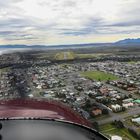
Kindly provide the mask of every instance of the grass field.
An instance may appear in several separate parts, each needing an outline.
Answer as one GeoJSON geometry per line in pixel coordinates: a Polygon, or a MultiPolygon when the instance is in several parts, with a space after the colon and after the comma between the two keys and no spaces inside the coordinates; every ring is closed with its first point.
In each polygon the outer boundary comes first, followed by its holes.
{"type": "Polygon", "coordinates": [[[97,53],[92,53],[90,54],[75,54],[76,58],[99,58],[106,55],[110,55],[109,54],[105,54],[97,53]]]}
{"type": "Polygon", "coordinates": [[[60,52],[56,54],[55,57],[56,60],[71,60],[75,58],[74,53],[72,52],[60,52]]]}
{"type": "Polygon", "coordinates": [[[135,64],[139,62],[140,62],[140,61],[129,61],[128,64],[135,64]]]}
{"type": "Polygon", "coordinates": [[[50,59],[51,57],[52,59],[55,53],[51,52],[47,52],[43,51],[45,52],[35,53],[30,55],[34,57],[32,58],[43,59],[48,59],[49,58],[50,59]]]}
{"type": "Polygon", "coordinates": [[[2,72],[6,72],[11,68],[6,67],[8,68],[4,68],[0,69],[0,74],[2,72]]]}
{"type": "Polygon", "coordinates": [[[99,58],[106,55],[110,55],[108,54],[95,53],[87,54],[89,53],[83,54],[82,54],[71,52],[60,52],[56,54],[55,57],[56,60],[63,60],[67,59],[70,60],[68,59],[81,58],[99,58]]]}
{"type": "Polygon", "coordinates": [[[63,60],[64,54],[63,56],[63,52],[59,53],[58,52],[55,56],[55,59],[58,60],[63,60]]]}
{"type": "Polygon", "coordinates": [[[112,80],[116,80],[119,79],[117,76],[107,73],[99,71],[87,71],[85,72],[81,72],[81,76],[82,75],[87,78],[99,81],[99,80],[102,81],[112,80]]]}
{"type": "Polygon", "coordinates": [[[120,129],[119,129],[114,126],[110,124],[105,124],[107,125],[103,125],[99,127],[99,131],[108,137],[112,135],[117,135],[122,137],[123,139],[124,140],[138,140],[132,136],[128,131],[126,128],[120,129]]]}
{"type": "Polygon", "coordinates": [[[130,120],[134,117],[129,117],[124,119],[126,120],[123,122],[123,123],[129,127],[133,127],[131,126],[135,127],[135,131],[140,134],[140,125],[136,123],[134,123],[130,120]]]}
{"type": "Polygon", "coordinates": [[[76,57],[79,58],[91,58],[98,57],[94,54],[76,54],[76,57]]]}

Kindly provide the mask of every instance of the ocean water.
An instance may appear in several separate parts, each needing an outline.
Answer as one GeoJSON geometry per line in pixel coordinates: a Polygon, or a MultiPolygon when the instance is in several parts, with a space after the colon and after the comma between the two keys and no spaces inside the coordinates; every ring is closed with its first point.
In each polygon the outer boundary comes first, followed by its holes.
{"type": "Polygon", "coordinates": [[[5,54],[16,52],[30,51],[32,49],[28,48],[0,48],[0,55],[5,54]]]}
{"type": "Polygon", "coordinates": [[[1,49],[0,47],[0,55],[1,55],[7,52],[5,49],[1,49]]]}

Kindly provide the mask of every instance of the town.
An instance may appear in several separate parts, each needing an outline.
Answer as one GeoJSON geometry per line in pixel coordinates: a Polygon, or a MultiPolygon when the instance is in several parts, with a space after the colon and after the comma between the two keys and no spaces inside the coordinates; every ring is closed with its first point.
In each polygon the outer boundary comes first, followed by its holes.
{"type": "MultiPolygon", "coordinates": [[[[126,55],[120,56],[103,56],[104,59],[100,58],[88,59],[84,59],[87,61],[79,61],[77,60],[72,63],[71,61],[54,61],[54,62],[47,58],[35,60],[32,57],[27,59],[29,60],[24,59],[24,54],[13,54],[0,56],[1,65],[0,74],[0,98],[5,100],[11,98],[35,98],[39,99],[55,100],[60,101],[64,103],[72,108],[76,111],[80,113],[83,117],[89,120],[98,127],[103,126],[107,125],[116,121],[121,121],[123,125],[127,131],[131,131],[139,136],[140,136],[140,65],[139,56],[132,55],[130,56],[126,55]]],[[[108,133],[104,131],[102,127],[100,132],[109,134],[109,130],[108,133]]],[[[64,59],[68,59],[68,53],[64,55],[64,59]]]]}

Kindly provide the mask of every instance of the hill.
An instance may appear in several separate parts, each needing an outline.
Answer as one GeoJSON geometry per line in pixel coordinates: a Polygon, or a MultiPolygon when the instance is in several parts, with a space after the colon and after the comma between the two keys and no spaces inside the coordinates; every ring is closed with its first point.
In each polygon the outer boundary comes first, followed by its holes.
{"type": "Polygon", "coordinates": [[[128,39],[130,38],[122,40],[116,42],[115,44],[140,44],[140,38],[134,39],[128,39]]]}

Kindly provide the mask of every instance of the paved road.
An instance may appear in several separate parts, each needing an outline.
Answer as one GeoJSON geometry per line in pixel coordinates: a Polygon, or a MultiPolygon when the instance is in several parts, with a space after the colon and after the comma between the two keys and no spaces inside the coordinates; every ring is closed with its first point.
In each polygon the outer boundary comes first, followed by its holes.
{"type": "Polygon", "coordinates": [[[68,52],[64,52],[63,55],[64,53],[64,60],[68,60],[67,59],[68,52]]]}
{"type": "Polygon", "coordinates": [[[138,106],[136,107],[134,107],[127,110],[127,112],[121,113],[112,113],[112,116],[111,116],[107,118],[101,119],[103,120],[98,120],[99,125],[103,125],[104,124],[109,123],[115,120],[122,120],[130,116],[132,116],[140,114],[140,107],[138,106]]]}
{"type": "MultiPolygon", "coordinates": [[[[124,94],[127,95],[131,94],[131,93],[127,91],[112,85],[104,83],[106,85],[111,88],[115,89],[115,90],[119,91],[119,92],[124,94]]],[[[131,95],[135,98],[140,98],[140,96],[135,94],[131,95]]]]}
{"type": "MultiPolygon", "coordinates": [[[[105,106],[103,104],[96,102],[93,98],[92,101],[93,102],[102,107],[106,109],[108,109],[110,117],[103,119],[98,121],[99,125],[109,123],[115,120],[122,120],[130,116],[131,116],[135,115],[140,114],[140,107],[136,106],[127,110],[127,112],[117,113],[115,113],[111,111],[105,106]]],[[[71,73],[66,75],[70,77],[67,79],[67,81],[69,84],[69,85],[74,86],[70,84],[71,82],[72,78],[73,80],[75,76],[79,74],[76,72],[75,73],[71,73]]],[[[119,91],[120,92],[126,95],[129,95],[129,92],[118,88],[110,85],[106,84],[108,86],[119,91]]]]}
{"type": "Polygon", "coordinates": [[[112,85],[104,83],[105,85],[118,91],[126,95],[129,95],[130,93],[128,91],[124,90],[112,85]]]}

